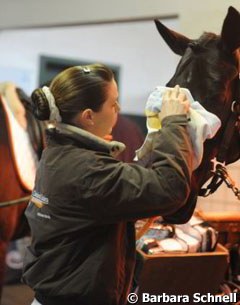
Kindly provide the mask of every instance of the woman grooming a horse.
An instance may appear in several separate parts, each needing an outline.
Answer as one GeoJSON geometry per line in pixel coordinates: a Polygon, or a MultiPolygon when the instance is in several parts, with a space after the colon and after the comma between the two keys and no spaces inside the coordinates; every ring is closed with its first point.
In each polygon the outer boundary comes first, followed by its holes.
{"type": "MultiPolygon", "coordinates": [[[[232,128],[227,128],[228,123],[231,116],[231,106],[234,99],[238,102],[239,98],[238,90],[239,84],[238,74],[239,72],[239,53],[240,39],[239,41],[240,20],[239,13],[232,8],[227,15],[220,37],[211,33],[205,33],[201,38],[194,40],[189,39],[164,27],[158,30],[173,50],[175,52],[183,57],[174,76],[168,84],[168,86],[173,86],[178,83],[183,87],[189,88],[194,98],[203,104],[206,109],[218,115],[222,122],[222,126],[217,135],[213,140],[206,141],[204,152],[203,161],[194,174],[195,181],[194,186],[197,194],[202,184],[210,177],[212,166],[211,159],[216,156],[220,150],[224,136],[224,131],[227,130],[227,136],[230,141],[227,146],[228,150],[226,154],[221,154],[226,156],[226,163],[231,163],[239,159],[240,153],[239,138],[239,134],[236,123],[239,112],[236,115],[236,119],[232,128]]],[[[14,177],[14,168],[8,168],[8,173],[11,169],[11,180],[5,171],[1,171],[3,179],[1,179],[2,191],[4,191],[4,197],[0,196],[2,200],[8,200],[16,198],[15,194],[10,192],[9,186],[13,186],[12,179],[14,177]],[[3,187],[5,182],[8,187],[3,187]]],[[[5,208],[1,212],[2,217],[1,222],[1,228],[2,232],[10,232],[11,236],[13,230],[9,231],[10,226],[8,224],[10,219],[19,220],[16,215],[14,208],[5,208]],[[5,209],[9,210],[6,215],[5,209]]],[[[6,166],[7,160],[5,154],[5,150],[9,156],[9,150],[5,149],[8,145],[6,140],[7,134],[4,130],[4,120],[1,120],[2,124],[1,149],[1,154],[3,157],[2,169],[6,166]]],[[[232,107],[235,113],[238,111],[237,102],[232,107]]],[[[66,264],[65,269],[72,260],[76,259],[72,256],[66,264]]],[[[4,261],[4,246],[1,250],[1,255],[4,261]]],[[[179,222],[180,214],[173,220],[179,222]]],[[[5,240],[5,233],[0,238],[5,240]]],[[[190,205],[186,202],[185,208],[190,205]]],[[[72,213],[76,212],[73,208],[72,213]]],[[[14,229],[16,226],[13,222],[14,229]]],[[[17,190],[15,186],[14,190],[17,190]]]]}
{"type": "Polygon", "coordinates": [[[167,220],[169,216],[174,216],[181,209],[181,216],[187,219],[191,216],[192,209],[184,205],[190,191],[192,168],[192,145],[187,131],[189,103],[184,94],[180,93],[178,86],[164,95],[161,115],[162,129],[156,133],[154,147],[151,155],[152,167],[147,169],[136,164],[126,164],[114,158],[124,147],[120,142],[106,142],[103,137],[110,133],[117,119],[119,108],[118,101],[118,90],[111,71],[104,65],[89,65],[91,66],[69,68],[54,78],[49,87],[37,89],[32,95],[36,116],[42,120],[52,119],[52,126],[48,130],[48,144],[42,155],[31,200],[26,212],[33,238],[31,246],[27,250],[23,279],[36,293],[34,304],[67,304],[121,305],[126,304],[128,294],[131,288],[135,257],[135,237],[134,220],[141,218],[160,215],[167,220]]]}

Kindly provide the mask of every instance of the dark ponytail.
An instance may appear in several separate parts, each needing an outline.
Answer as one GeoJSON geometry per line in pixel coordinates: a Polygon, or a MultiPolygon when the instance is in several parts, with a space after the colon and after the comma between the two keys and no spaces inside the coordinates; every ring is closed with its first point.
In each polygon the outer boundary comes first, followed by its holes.
{"type": "Polygon", "coordinates": [[[48,101],[46,96],[41,88],[37,88],[39,89],[34,90],[31,96],[31,97],[33,104],[33,112],[36,118],[40,120],[49,120],[50,114],[50,110],[48,101]]]}
{"type": "MultiPolygon", "coordinates": [[[[109,68],[101,64],[93,64],[95,65],[81,66],[77,66],[69,68],[58,74],[52,81],[49,88],[55,100],[55,103],[60,113],[63,123],[71,123],[72,120],[79,112],[89,108],[96,112],[100,110],[107,97],[106,92],[106,88],[113,79],[113,73],[109,68]]],[[[32,92],[33,109],[35,116],[40,120],[48,120],[50,116],[50,109],[47,97],[46,96],[42,89],[37,89],[32,92]]]]}

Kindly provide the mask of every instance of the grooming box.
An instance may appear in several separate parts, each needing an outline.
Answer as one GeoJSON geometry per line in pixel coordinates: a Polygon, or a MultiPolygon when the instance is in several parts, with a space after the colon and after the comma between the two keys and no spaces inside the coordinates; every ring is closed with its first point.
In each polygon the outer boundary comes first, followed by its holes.
{"type": "MultiPolygon", "coordinates": [[[[188,295],[191,297],[193,294],[198,292],[202,294],[210,293],[215,294],[217,293],[220,285],[224,280],[224,279],[228,265],[228,250],[220,244],[217,244],[215,251],[211,252],[195,253],[168,253],[153,255],[148,255],[138,249],[138,257],[142,264],[142,268],[139,279],[139,296],[143,293],[147,293],[155,295],[160,295],[163,293],[175,295],[188,295]]],[[[139,299],[138,305],[141,303],[140,297],[139,299]]]]}

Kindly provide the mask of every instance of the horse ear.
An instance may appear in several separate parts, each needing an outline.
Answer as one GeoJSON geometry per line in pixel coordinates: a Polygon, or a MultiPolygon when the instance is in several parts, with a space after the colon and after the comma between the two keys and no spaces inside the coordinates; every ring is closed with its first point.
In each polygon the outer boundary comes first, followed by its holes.
{"type": "Polygon", "coordinates": [[[168,45],[172,50],[175,53],[182,56],[184,53],[188,45],[191,40],[188,38],[174,31],[169,29],[165,26],[158,20],[154,20],[155,23],[158,30],[158,31],[168,45]]]}
{"type": "Polygon", "coordinates": [[[236,9],[231,6],[229,8],[222,27],[221,38],[226,48],[232,52],[233,52],[240,47],[240,14],[236,9]]]}

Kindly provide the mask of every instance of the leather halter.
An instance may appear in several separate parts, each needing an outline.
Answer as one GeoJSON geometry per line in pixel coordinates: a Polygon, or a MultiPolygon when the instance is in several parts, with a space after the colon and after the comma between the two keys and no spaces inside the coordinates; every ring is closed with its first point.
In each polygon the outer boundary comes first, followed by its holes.
{"type": "Polygon", "coordinates": [[[225,163],[230,145],[232,139],[237,126],[239,133],[240,131],[240,72],[238,78],[236,82],[235,99],[232,103],[231,108],[231,113],[224,131],[219,151],[215,159],[215,167],[213,172],[213,176],[210,182],[206,188],[201,188],[198,195],[201,196],[206,197],[216,191],[220,185],[224,182],[226,183],[227,187],[231,188],[238,200],[240,200],[240,191],[236,186],[235,188],[235,183],[228,173],[226,168],[225,163]]]}

